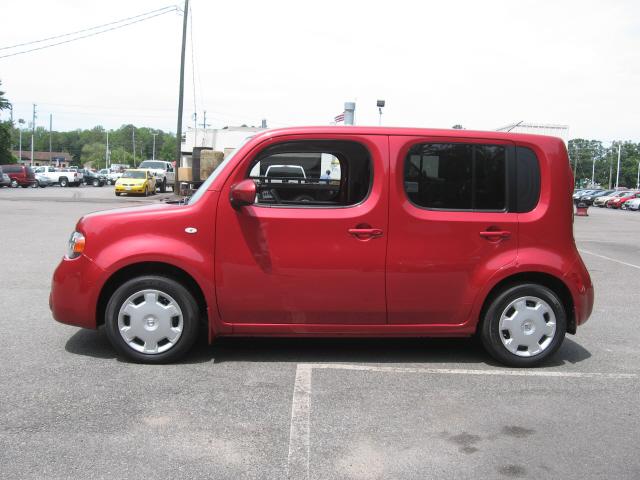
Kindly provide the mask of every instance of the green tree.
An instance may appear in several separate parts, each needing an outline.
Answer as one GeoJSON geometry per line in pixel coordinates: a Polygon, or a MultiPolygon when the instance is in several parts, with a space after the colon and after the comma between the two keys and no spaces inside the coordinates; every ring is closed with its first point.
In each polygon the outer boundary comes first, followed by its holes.
{"type": "Polygon", "coordinates": [[[105,168],[105,156],[106,152],[105,145],[101,143],[90,143],[83,145],[80,158],[80,163],[89,167],[98,169],[105,168]]]}
{"type": "Polygon", "coordinates": [[[4,122],[0,122],[0,164],[7,164],[16,163],[16,159],[11,153],[12,138],[11,135],[12,124],[8,121],[4,122]]]}
{"type": "MultiPolygon", "coordinates": [[[[11,153],[12,139],[12,129],[13,125],[10,121],[0,122],[0,164],[9,163],[14,163],[15,159],[11,153]]],[[[4,91],[0,91],[0,111],[12,108],[10,102],[6,99],[4,91]]],[[[1,87],[1,80],[0,85],[1,87]]]]}

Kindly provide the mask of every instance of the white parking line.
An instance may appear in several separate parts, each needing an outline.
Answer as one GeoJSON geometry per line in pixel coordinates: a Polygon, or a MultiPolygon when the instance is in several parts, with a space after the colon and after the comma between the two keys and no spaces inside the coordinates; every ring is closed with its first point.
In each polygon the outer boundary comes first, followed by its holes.
{"type": "Polygon", "coordinates": [[[289,450],[287,471],[289,480],[309,480],[310,434],[311,382],[313,369],[328,369],[396,373],[411,373],[441,375],[470,375],[503,376],[561,378],[569,378],[624,379],[636,379],[640,375],[631,373],[567,372],[525,369],[511,370],[493,369],[489,370],[410,367],[397,367],[339,364],[298,364],[293,392],[291,416],[289,450]]]}
{"type": "Polygon", "coordinates": [[[640,269],[640,266],[619,260],[606,256],[602,255],[586,250],[582,249],[578,249],[580,253],[584,253],[597,257],[617,263],[634,268],[639,269],[640,269]]]}

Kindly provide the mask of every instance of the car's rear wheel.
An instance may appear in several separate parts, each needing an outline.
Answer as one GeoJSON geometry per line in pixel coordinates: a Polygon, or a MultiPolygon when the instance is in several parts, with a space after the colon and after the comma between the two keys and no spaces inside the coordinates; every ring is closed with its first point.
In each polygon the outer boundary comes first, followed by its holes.
{"type": "Polygon", "coordinates": [[[37,187],[41,186],[38,181],[35,182],[30,185],[31,188],[39,188],[37,187]]]}
{"type": "Polygon", "coordinates": [[[522,284],[508,287],[494,297],[486,311],[480,327],[480,335],[485,349],[498,361],[512,367],[529,367],[537,365],[556,352],[562,343],[566,332],[566,313],[563,304],[553,291],[541,285],[535,284],[522,284]]]}
{"type": "Polygon", "coordinates": [[[160,192],[162,193],[166,193],[166,188],[167,186],[166,179],[163,179],[163,180],[160,186],[160,192]]]}
{"type": "Polygon", "coordinates": [[[13,188],[17,188],[19,185],[18,181],[16,179],[12,179],[10,185],[13,188]]]}
{"type": "Polygon", "coordinates": [[[108,338],[118,351],[136,362],[151,363],[165,363],[177,360],[191,348],[198,334],[198,306],[190,292],[181,284],[167,277],[149,275],[131,279],[119,287],[113,294],[107,305],[105,316],[105,325],[108,338]]]}
{"type": "Polygon", "coordinates": [[[59,183],[61,187],[67,187],[68,185],[68,179],[65,177],[63,177],[59,179],[59,183]]]}
{"type": "Polygon", "coordinates": [[[92,183],[92,184],[94,187],[98,187],[101,186],[100,183],[99,179],[94,179],[92,183]]]}

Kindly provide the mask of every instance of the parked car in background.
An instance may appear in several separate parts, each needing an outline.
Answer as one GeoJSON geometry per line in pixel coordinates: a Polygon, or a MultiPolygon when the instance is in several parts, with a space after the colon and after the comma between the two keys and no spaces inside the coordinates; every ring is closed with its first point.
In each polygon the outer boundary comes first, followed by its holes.
{"type": "Polygon", "coordinates": [[[635,198],[625,202],[621,207],[621,209],[634,211],[638,211],[640,208],[640,198],[635,198]]]}
{"type": "Polygon", "coordinates": [[[3,172],[10,177],[10,185],[15,188],[19,186],[26,188],[32,186],[37,182],[33,170],[28,166],[17,164],[10,165],[1,165],[3,172]]]}
{"type": "Polygon", "coordinates": [[[115,195],[119,197],[122,193],[129,194],[133,194],[135,193],[147,196],[155,193],[156,185],[155,178],[149,170],[143,169],[131,169],[125,171],[122,176],[116,181],[115,188],[115,195]]]}
{"type": "MultiPolygon", "coordinates": [[[[221,336],[360,336],[479,337],[487,351],[501,363],[515,367],[531,367],[545,361],[560,347],[567,333],[574,334],[593,312],[594,287],[574,241],[572,224],[571,173],[565,144],[560,138],[514,133],[363,127],[309,127],[272,130],[254,135],[220,165],[188,201],[90,213],[79,220],[70,237],[66,253],[53,275],[49,304],[56,321],[91,329],[104,325],[107,338],[119,353],[137,362],[166,363],[182,357],[202,333],[210,342],[221,336]],[[306,171],[305,178],[262,184],[264,169],[273,164],[298,165],[306,171]],[[282,193],[295,183],[305,186],[313,200],[284,200],[282,193]],[[321,174],[334,166],[340,169],[340,181],[330,186],[321,174]],[[277,191],[266,200],[259,194],[265,189],[277,191]],[[329,199],[320,197],[327,188],[337,191],[329,199]],[[259,178],[250,174],[259,162],[259,178]]],[[[144,181],[147,170],[128,170],[115,186],[135,188],[131,178],[144,181]]]]}
{"type": "Polygon", "coordinates": [[[627,201],[636,198],[640,197],[640,193],[631,191],[629,192],[625,192],[625,194],[611,199],[606,203],[606,207],[615,209],[619,208],[627,201]]]}
{"type": "Polygon", "coordinates": [[[110,185],[115,184],[118,178],[122,177],[122,173],[113,171],[105,168],[106,169],[102,169],[97,173],[100,175],[106,178],[106,182],[110,185]]]}
{"type": "Polygon", "coordinates": [[[593,206],[604,208],[609,200],[616,198],[627,193],[626,191],[622,191],[618,190],[616,191],[615,191],[609,195],[600,196],[594,199],[593,202],[593,206]]]}
{"type": "Polygon", "coordinates": [[[50,178],[40,173],[35,173],[35,177],[38,184],[34,184],[33,187],[39,187],[44,188],[48,186],[51,186],[53,183],[50,178]]]}
{"type": "Polygon", "coordinates": [[[11,185],[11,179],[7,174],[3,172],[2,167],[0,167],[0,187],[10,187],[11,185]]]}
{"type": "Polygon", "coordinates": [[[82,182],[82,174],[75,170],[64,168],[57,168],[50,166],[40,166],[35,168],[35,173],[46,176],[54,184],[58,184],[62,187],[73,186],[79,186],[82,182]]]}
{"type": "Polygon", "coordinates": [[[616,190],[603,190],[596,192],[582,195],[579,199],[579,201],[588,205],[592,205],[594,200],[599,197],[613,194],[616,190]]]}
{"type": "Polygon", "coordinates": [[[171,162],[169,162],[158,160],[145,160],[137,167],[140,169],[147,169],[151,172],[155,179],[157,188],[159,189],[161,193],[165,193],[168,185],[174,186],[175,176],[174,168],[171,162]]]}
{"type": "Polygon", "coordinates": [[[92,185],[95,187],[101,187],[107,183],[107,177],[98,173],[94,172],[88,169],[81,169],[83,176],[83,183],[86,185],[92,185]]]}

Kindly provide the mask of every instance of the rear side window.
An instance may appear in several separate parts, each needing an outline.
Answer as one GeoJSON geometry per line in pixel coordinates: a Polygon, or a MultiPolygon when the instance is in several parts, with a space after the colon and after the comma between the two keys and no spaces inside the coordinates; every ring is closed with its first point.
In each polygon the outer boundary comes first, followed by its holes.
{"type": "Polygon", "coordinates": [[[534,209],[538,202],[540,193],[540,171],[538,159],[533,151],[526,147],[516,147],[516,183],[517,187],[516,204],[516,211],[520,213],[528,212],[534,209]]]}
{"type": "Polygon", "coordinates": [[[267,148],[258,155],[249,169],[248,178],[255,180],[257,191],[257,204],[267,206],[343,207],[358,204],[366,198],[370,189],[372,178],[372,166],[370,153],[362,144],[351,141],[316,140],[318,141],[297,141],[278,144],[267,148]]]}
{"type": "Polygon", "coordinates": [[[506,147],[499,145],[487,145],[455,143],[425,143],[412,146],[405,160],[404,179],[405,191],[411,202],[420,207],[433,209],[456,210],[501,211],[506,208],[506,147]]]}
{"type": "Polygon", "coordinates": [[[2,166],[4,173],[18,173],[22,171],[22,167],[20,166],[2,166]]]}

